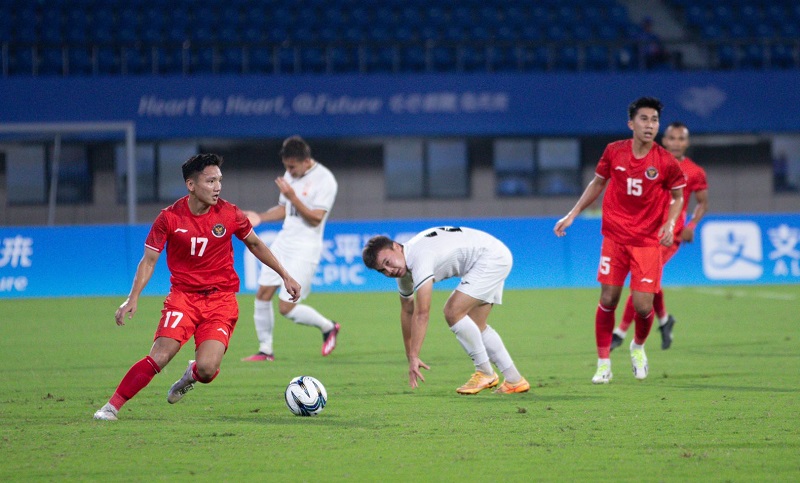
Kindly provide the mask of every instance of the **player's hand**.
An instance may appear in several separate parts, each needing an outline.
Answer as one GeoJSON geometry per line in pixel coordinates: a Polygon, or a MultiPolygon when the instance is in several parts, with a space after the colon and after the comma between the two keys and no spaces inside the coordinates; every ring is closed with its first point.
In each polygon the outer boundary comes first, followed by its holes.
{"type": "Polygon", "coordinates": [[[421,369],[423,368],[427,370],[430,370],[429,366],[419,359],[415,357],[409,360],[409,383],[412,389],[418,387],[418,381],[426,382],[423,375],[422,376],[421,369]]]}
{"type": "Polygon", "coordinates": [[[659,237],[661,245],[668,247],[672,245],[674,241],[674,223],[667,222],[659,231],[659,237]]]}
{"type": "Polygon", "coordinates": [[[691,227],[690,229],[688,226],[683,228],[680,234],[680,236],[681,240],[686,242],[689,243],[693,242],[694,238],[694,231],[691,227]]]}
{"type": "Polygon", "coordinates": [[[260,216],[257,212],[248,210],[243,211],[253,227],[254,227],[258,226],[261,222],[261,220],[260,216]]]}
{"type": "Polygon", "coordinates": [[[115,312],[115,319],[118,326],[125,326],[125,315],[128,314],[128,319],[132,319],[137,309],[137,300],[131,300],[129,296],[125,301],[115,312]]]}
{"type": "Polygon", "coordinates": [[[287,198],[291,200],[294,196],[294,190],[288,182],[282,177],[277,177],[275,182],[279,189],[282,194],[287,198]]]}
{"type": "Polygon", "coordinates": [[[562,237],[566,235],[566,229],[570,227],[573,221],[573,219],[568,215],[558,220],[553,229],[554,232],[557,237],[562,237]]]}
{"type": "Polygon", "coordinates": [[[284,284],[287,291],[291,296],[291,302],[295,302],[299,301],[301,293],[301,287],[299,283],[290,276],[284,280],[284,284]]]}

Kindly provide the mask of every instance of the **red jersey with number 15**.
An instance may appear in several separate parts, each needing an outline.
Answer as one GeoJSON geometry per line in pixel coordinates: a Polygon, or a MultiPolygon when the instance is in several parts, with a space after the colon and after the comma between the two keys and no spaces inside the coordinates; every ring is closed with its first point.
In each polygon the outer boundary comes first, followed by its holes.
{"type": "Polygon", "coordinates": [[[245,214],[235,205],[220,198],[204,215],[193,215],[188,207],[188,195],[161,211],[153,224],[145,242],[145,246],[160,253],[166,244],[167,264],[171,274],[170,281],[175,290],[187,292],[195,292],[215,289],[224,292],[239,292],[239,279],[233,267],[234,259],[232,236],[242,239],[246,238],[253,229],[245,214]]]}
{"type": "Polygon", "coordinates": [[[646,156],[640,159],[634,157],[632,148],[633,139],[611,142],[606,148],[596,168],[596,175],[608,181],[602,205],[602,234],[618,243],[634,246],[659,246],[658,232],[663,223],[665,205],[670,197],[669,190],[683,188],[686,184],[686,179],[677,161],[672,154],[655,142],[646,156]]]}

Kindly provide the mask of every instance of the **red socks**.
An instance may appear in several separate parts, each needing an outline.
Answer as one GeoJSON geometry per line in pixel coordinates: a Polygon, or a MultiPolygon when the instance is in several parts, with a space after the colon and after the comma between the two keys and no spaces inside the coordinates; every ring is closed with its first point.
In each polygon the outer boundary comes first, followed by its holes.
{"type": "Polygon", "coordinates": [[[216,378],[220,371],[218,368],[216,371],[209,379],[205,380],[198,375],[197,368],[197,362],[193,362],[191,371],[193,379],[198,382],[205,384],[212,382],[216,378]]]}
{"type": "Polygon", "coordinates": [[[655,313],[658,317],[662,317],[666,315],[666,311],[664,301],[664,295],[662,290],[660,290],[654,294],[653,306],[655,313]]]}
{"type": "Polygon", "coordinates": [[[655,312],[651,310],[651,311],[645,318],[636,313],[634,317],[635,323],[635,333],[634,342],[640,345],[644,344],[650,332],[653,322],[655,316],[655,312]]]}
{"type": "Polygon", "coordinates": [[[599,359],[608,359],[610,356],[610,349],[615,321],[615,311],[616,307],[606,307],[599,303],[596,313],[595,329],[596,335],[596,342],[599,359]]]}
{"type": "Polygon", "coordinates": [[[114,394],[108,402],[118,410],[129,400],[135,396],[138,392],[149,384],[155,375],[159,373],[161,369],[150,356],[146,357],[134,364],[124,376],[114,394]]]}

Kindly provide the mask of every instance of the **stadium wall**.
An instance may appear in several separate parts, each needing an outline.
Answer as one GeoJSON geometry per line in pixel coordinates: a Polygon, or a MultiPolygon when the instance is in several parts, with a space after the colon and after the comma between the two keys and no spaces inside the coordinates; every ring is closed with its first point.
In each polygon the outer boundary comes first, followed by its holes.
{"type": "MultiPolygon", "coordinates": [[[[362,244],[374,234],[384,234],[402,242],[423,229],[435,226],[468,226],[489,231],[505,242],[514,254],[514,267],[505,287],[517,289],[597,286],[595,278],[601,240],[599,218],[579,217],[565,238],[556,238],[551,231],[556,218],[506,218],[330,222],[326,230],[323,256],[313,286],[317,292],[384,291],[397,290],[394,282],[364,267],[360,257],[362,244]]],[[[0,227],[0,298],[96,296],[123,296],[129,292],[132,278],[144,250],[143,243],[150,225],[114,225],[110,226],[32,227],[0,227]]],[[[800,284],[800,214],[748,215],[708,216],[697,229],[698,241],[682,247],[665,269],[664,284],[668,286],[763,284],[800,284]]],[[[257,287],[258,261],[236,240],[235,267],[240,276],[242,292],[253,293],[257,287]]],[[[170,289],[166,260],[163,255],[144,294],[163,295],[170,289]]],[[[258,226],[257,233],[269,244],[280,228],[276,223],[258,226]]],[[[441,283],[437,288],[453,288],[455,280],[441,283]]]]}

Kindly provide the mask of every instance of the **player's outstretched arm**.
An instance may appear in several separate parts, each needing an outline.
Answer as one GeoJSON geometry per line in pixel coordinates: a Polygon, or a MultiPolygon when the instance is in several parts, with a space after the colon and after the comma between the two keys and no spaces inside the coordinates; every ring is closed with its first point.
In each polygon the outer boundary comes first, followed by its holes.
{"type": "Polygon", "coordinates": [[[660,242],[663,246],[671,246],[674,241],[674,228],[678,217],[682,211],[683,201],[683,191],[681,187],[670,191],[672,198],[672,202],[669,206],[667,219],[664,225],[660,229],[658,234],[660,242]]]}
{"type": "Polygon", "coordinates": [[[555,225],[553,230],[556,236],[561,237],[566,236],[566,229],[570,227],[575,219],[584,209],[592,204],[599,196],[605,187],[607,180],[596,175],[591,182],[587,186],[579,199],[571,210],[563,218],[559,219],[555,225]]]}
{"type": "Polygon", "coordinates": [[[116,325],[121,326],[125,325],[125,316],[127,315],[129,320],[133,317],[138,307],[138,299],[142,291],[148,283],[154,272],[160,253],[149,248],[145,248],[144,254],[138,265],[131,290],[128,297],[116,311],[115,316],[116,325]]]}
{"type": "Polygon", "coordinates": [[[291,297],[291,302],[297,302],[301,294],[301,285],[295,280],[291,276],[274,255],[273,253],[252,230],[247,237],[243,240],[246,246],[257,259],[272,269],[283,279],[284,285],[291,297]]]}
{"type": "Polygon", "coordinates": [[[276,205],[265,211],[260,213],[252,210],[243,210],[248,219],[254,227],[263,222],[274,221],[278,221],[285,218],[285,207],[281,205],[276,205]]]}

